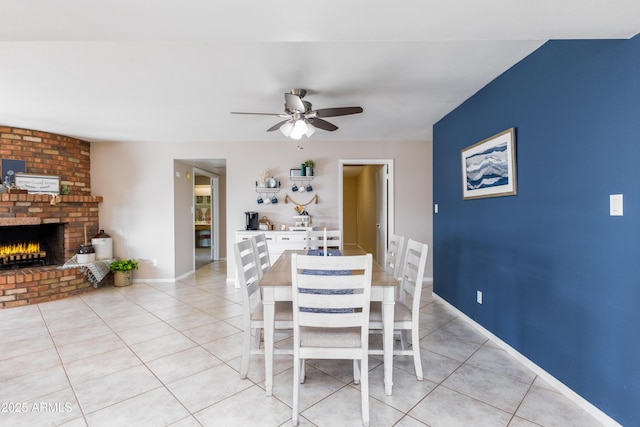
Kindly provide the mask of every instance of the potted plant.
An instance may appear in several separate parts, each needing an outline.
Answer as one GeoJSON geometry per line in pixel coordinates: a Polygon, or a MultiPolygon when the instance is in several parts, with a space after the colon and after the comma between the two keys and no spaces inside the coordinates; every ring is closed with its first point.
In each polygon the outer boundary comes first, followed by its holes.
{"type": "Polygon", "coordinates": [[[132,278],[133,270],[138,269],[138,262],[133,259],[117,259],[110,263],[110,271],[114,273],[114,286],[122,287],[123,286],[128,286],[132,284],[132,278]]]}
{"type": "Polygon", "coordinates": [[[313,176],[314,174],[313,167],[314,169],[315,163],[313,160],[306,160],[303,164],[305,168],[305,176],[313,176]]]}

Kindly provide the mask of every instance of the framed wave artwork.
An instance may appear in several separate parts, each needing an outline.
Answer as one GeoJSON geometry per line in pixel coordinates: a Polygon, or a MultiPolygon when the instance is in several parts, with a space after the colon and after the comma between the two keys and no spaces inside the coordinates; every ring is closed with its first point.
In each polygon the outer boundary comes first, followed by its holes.
{"type": "Polygon", "coordinates": [[[515,128],[510,128],[473,145],[461,150],[462,172],[463,200],[469,199],[515,195],[517,191],[515,155],[515,128]]]}

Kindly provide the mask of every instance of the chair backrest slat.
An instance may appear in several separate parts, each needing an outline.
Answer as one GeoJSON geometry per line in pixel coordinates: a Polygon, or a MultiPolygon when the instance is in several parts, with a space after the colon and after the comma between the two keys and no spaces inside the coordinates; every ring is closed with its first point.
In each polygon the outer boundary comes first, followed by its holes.
{"type": "Polygon", "coordinates": [[[400,301],[406,303],[408,295],[413,298],[413,310],[414,314],[419,308],[423,279],[428,253],[428,245],[409,239],[407,245],[404,260],[404,265],[402,270],[400,292],[400,301]]]}
{"type": "Polygon", "coordinates": [[[312,287],[315,289],[353,289],[357,287],[357,283],[362,279],[358,277],[344,275],[345,270],[335,270],[340,273],[339,280],[334,276],[329,276],[319,275],[317,276],[311,275],[317,271],[311,270],[307,270],[305,274],[299,277],[299,288],[305,288],[312,287]]]}
{"type": "Polygon", "coordinates": [[[394,234],[389,236],[389,240],[388,247],[385,260],[385,269],[395,277],[399,278],[401,274],[402,259],[403,247],[405,238],[402,236],[394,234]]]}
{"type": "Polygon", "coordinates": [[[259,277],[261,278],[267,270],[271,267],[271,263],[269,254],[269,250],[266,236],[264,233],[260,233],[251,237],[251,239],[254,249],[255,253],[255,257],[258,268],[259,277]]]}
{"type": "Polygon", "coordinates": [[[325,251],[323,255],[327,255],[327,249],[337,249],[342,251],[342,232],[339,230],[328,230],[324,231],[316,230],[308,230],[306,238],[306,249],[316,249],[325,251]],[[326,235],[326,241],[324,240],[326,235]]]}

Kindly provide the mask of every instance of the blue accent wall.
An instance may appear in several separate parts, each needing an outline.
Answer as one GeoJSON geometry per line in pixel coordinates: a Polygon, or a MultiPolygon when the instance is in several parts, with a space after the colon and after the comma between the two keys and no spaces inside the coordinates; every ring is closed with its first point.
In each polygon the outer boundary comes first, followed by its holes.
{"type": "Polygon", "coordinates": [[[636,426],[640,419],[640,35],[629,40],[549,41],[489,84],[433,126],[434,200],[439,206],[439,213],[434,215],[434,288],[435,292],[621,424],[636,426]],[[516,128],[517,196],[462,200],[461,150],[510,127],[516,128]],[[624,194],[624,217],[609,216],[609,194],[624,194]],[[476,290],[483,291],[483,305],[476,304],[476,290]]]}

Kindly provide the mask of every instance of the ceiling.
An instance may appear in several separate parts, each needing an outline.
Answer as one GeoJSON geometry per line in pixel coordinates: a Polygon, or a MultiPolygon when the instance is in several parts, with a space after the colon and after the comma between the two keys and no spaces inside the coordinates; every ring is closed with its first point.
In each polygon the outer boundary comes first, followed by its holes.
{"type": "Polygon", "coordinates": [[[232,115],[231,111],[282,113],[285,92],[293,88],[305,88],[314,108],[361,106],[365,113],[328,119],[340,128],[334,132],[318,131],[310,140],[358,141],[431,140],[433,124],[504,71],[550,39],[607,38],[628,38],[640,32],[640,2],[636,0],[537,0],[462,0],[458,1],[410,0],[399,1],[327,0],[317,3],[249,0],[231,1],[192,0],[181,2],[155,0],[92,2],[76,0],[2,0],[2,24],[0,28],[0,124],[58,133],[92,141],[232,142],[284,140],[279,132],[266,132],[280,117],[232,115]]]}

